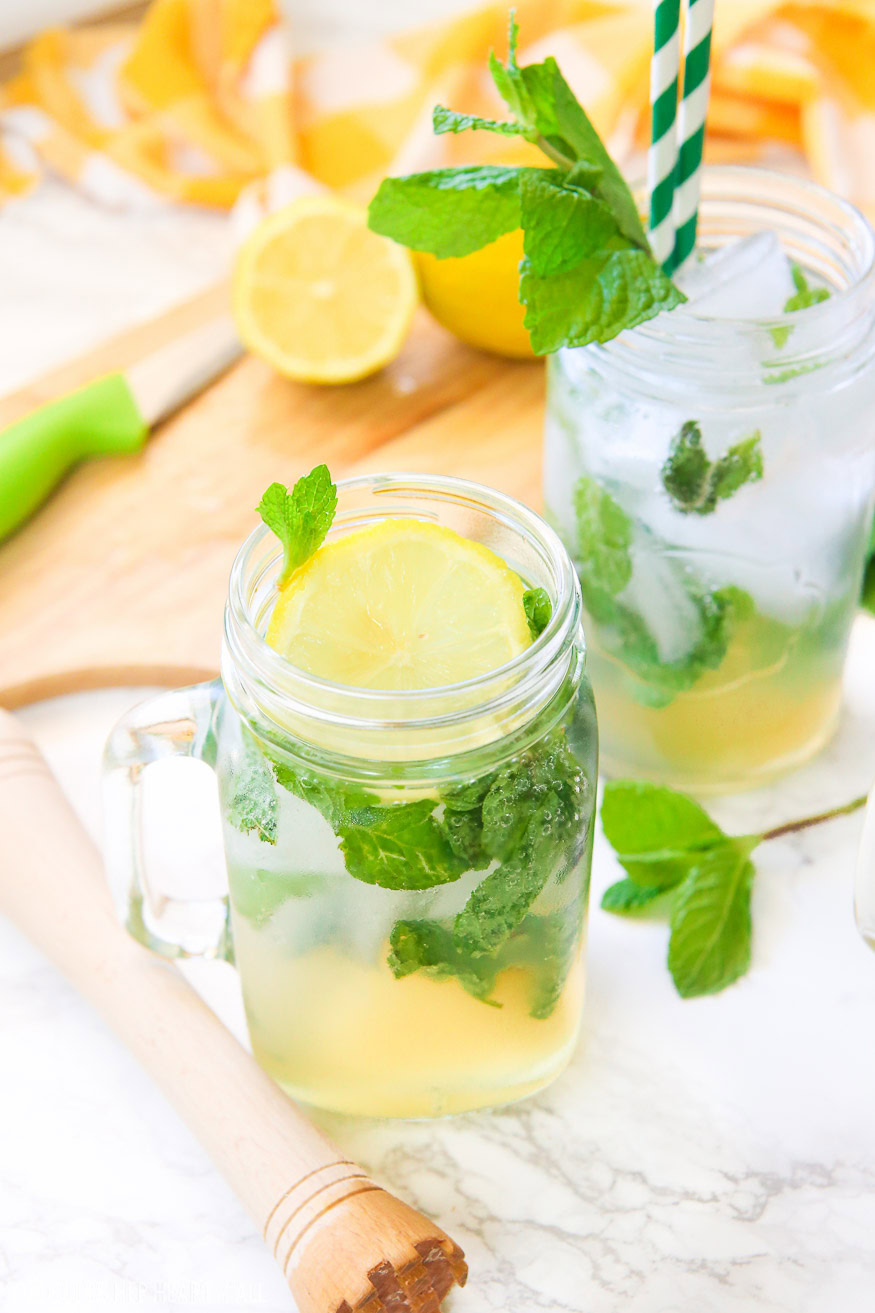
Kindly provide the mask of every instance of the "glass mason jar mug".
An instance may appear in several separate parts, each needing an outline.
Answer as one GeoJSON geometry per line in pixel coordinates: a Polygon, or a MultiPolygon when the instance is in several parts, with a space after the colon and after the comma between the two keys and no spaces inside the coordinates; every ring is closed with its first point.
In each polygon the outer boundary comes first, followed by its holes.
{"type": "Polygon", "coordinates": [[[459,684],[420,691],[373,690],[332,684],[298,669],[265,642],[280,559],[275,538],[259,527],[243,545],[231,573],[220,681],[163,695],[133,711],[112,734],[107,751],[107,862],[121,914],[133,935],[164,956],[224,956],[237,964],[254,1055],[294,1098],[333,1110],[371,1115],[426,1116],[462,1111],[521,1098],[548,1083],[568,1061],[577,1036],[583,996],[583,941],[591,855],[597,760],[595,706],[585,673],[579,590],[573,568],[557,536],[533,512],[496,492],[452,478],[377,476],[342,481],[331,538],[396,515],[438,522],[495,551],[532,587],[545,587],[554,605],[550,624],[524,653],[494,672],[459,684]],[[153,897],[142,854],[139,791],[143,765],[169,755],[197,756],[216,768],[223,820],[229,896],[195,904],[153,897]]]}
{"type": "Polygon", "coordinates": [[[723,167],[704,170],[698,242],[705,253],[762,230],[776,233],[785,254],[831,296],[817,304],[764,319],[715,318],[683,305],[601,346],[559,351],[549,362],[545,463],[545,512],[567,544],[581,577],[592,679],[599,711],[605,768],[704,792],[751,787],[804,761],[826,742],[838,718],[843,661],[859,591],[875,496],[875,280],[872,229],[855,208],[810,182],[754,169],[723,167]]]}

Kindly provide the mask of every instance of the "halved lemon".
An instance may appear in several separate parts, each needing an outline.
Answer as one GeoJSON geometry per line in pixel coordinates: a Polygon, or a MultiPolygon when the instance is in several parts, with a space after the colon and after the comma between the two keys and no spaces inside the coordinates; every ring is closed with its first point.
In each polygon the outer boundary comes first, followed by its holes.
{"type": "Polygon", "coordinates": [[[395,690],[436,688],[493,671],[529,647],[531,639],[522,599],[524,583],[495,553],[445,527],[400,517],[354,532],[326,545],[294,574],[277,599],[266,640],[298,667],[320,677],[349,686],[395,690]]]}
{"type": "Polygon", "coordinates": [[[439,259],[429,253],[418,253],[416,258],[423,298],[430,313],[446,328],[463,341],[482,349],[514,358],[533,358],[534,354],[524,325],[525,309],[519,302],[519,264],[523,257],[522,231],[517,230],[501,237],[487,246],[464,257],[439,259]]]}
{"type": "Polygon", "coordinates": [[[233,287],[233,312],[244,345],[288,377],[310,382],[341,383],[361,378],[383,367],[397,355],[407,334],[419,297],[413,260],[406,248],[368,230],[366,211],[330,195],[303,195],[262,221],[245,241],[237,259],[233,287]]]}

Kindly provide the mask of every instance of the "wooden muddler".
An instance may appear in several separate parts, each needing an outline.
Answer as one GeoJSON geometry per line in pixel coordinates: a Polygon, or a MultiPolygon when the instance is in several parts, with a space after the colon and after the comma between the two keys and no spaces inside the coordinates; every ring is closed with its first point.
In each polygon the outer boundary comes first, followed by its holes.
{"type": "Polygon", "coordinates": [[[377,1185],[317,1131],[243,1049],[175,969],[130,939],[117,920],[99,856],[37,749],[14,718],[0,710],[0,908],[66,975],[132,1050],[200,1140],[264,1234],[266,1242],[279,1261],[301,1313],[436,1313],[453,1283],[464,1284],[467,1272],[462,1251],[437,1225],[377,1185]]]}

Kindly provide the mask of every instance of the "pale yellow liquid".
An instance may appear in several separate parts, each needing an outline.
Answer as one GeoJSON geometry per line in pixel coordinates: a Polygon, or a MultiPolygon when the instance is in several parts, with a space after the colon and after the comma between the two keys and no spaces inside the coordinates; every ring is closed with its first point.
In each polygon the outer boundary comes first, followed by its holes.
{"type": "Polygon", "coordinates": [[[520,1099],[547,1085],[567,1063],[573,1050],[583,1001],[584,980],[581,950],[551,1016],[539,1020],[530,1015],[532,978],[524,968],[506,968],[498,977],[493,996],[498,1008],[472,997],[455,979],[437,980],[418,973],[396,980],[388,966],[356,960],[325,944],[293,957],[240,917],[234,927],[236,958],[242,981],[253,1052],[262,1066],[293,1098],[339,1112],[371,1116],[422,1117],[456,1113],[520,1099]]]}
{"type": "Polygon", "coordinates": [[[602,762],[607,773],[642,776],[698,792],[722,792],[755,787],[808,760],[826,743],[836,727],[841,702],[841,653],[798,651],[791,642],[776,642],[776,633],[784,628],[759,616],[741,627],[719,668],[705,673],[690,690],[680,693],[665,707],[648,707],[631,696],[617,659],[599,650],[596,633],[590,627],[591,670],[602,730],[602,762]]]}

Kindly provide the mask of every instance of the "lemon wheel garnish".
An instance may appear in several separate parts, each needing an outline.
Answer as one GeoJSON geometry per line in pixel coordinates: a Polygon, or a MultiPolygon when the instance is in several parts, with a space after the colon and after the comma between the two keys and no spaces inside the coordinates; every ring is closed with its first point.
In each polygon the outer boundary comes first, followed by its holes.
{"type": "Polygon", "coordinates": [[[399,354],[419,298],[413,260],[406,249],[368,230],[366,212],[334,197],[321,195],[302,196],[261,222],[241,248],[234,273],[233,308],[237,328],[245,345],[284,375],[303,381],[329,383],[350,382],[376,371],[399,354]]]}
{"type": "Polygon", "coordinates": [[[300,669],[334,682],[354,687],[395,690],[436,688],[483,675],[503,665],[529,647],[531,639],[523,604],[524,583],[495,553],[445,527],[400,517],[357,531],[324,545],[291,579],[278,596],[266,640],[300,669]]]}

